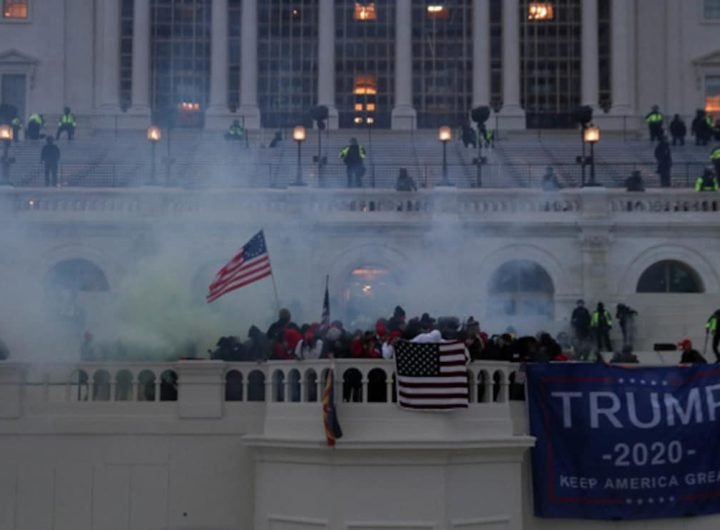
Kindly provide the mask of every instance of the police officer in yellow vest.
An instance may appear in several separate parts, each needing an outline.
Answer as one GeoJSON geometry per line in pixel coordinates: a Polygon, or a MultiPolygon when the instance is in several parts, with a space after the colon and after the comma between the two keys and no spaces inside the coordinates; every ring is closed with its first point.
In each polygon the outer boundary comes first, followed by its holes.
{"type": "Polygon", "coordinates": [[[663,131],[663,124],[664,118],[663,114],[659,111],[659,107],[655,104],[652,108],[651,112],[646,115],[645,121],[648,125],[650,137],[650,141],[658,140],[662,137],[663,131]]]}
{"type": "Polygon", "coordinates": [[[234,120],[232,124],[225,135],[225,140],[234,140],[239,141],[243,140],[245,133],[244,128],[240,125],[239,120],[234,120]]]}
{"type": "Polygon", "coordinates": [[[598,351],[611,351],[613,350],[609,335],[612,325],[612,318],[610,313],[605,308],[603,303],[599,302],[595,311],[592,313],[590,325],[596,339],[598,351]]]}
{"type": "Polygon", "coordinates": [[[56,135],[56,140],[59,140],[62,132],[65,131],[67,135],[68,141],[73,139],[76,127],[76,123],[75,116],[71,113],[71,109],[65,106],[63,115],[60,118],[58,125],[58,129],[56,135]]]}
{"type": "Polygon", "coordinates": [[[716,175],[720,177],[720,146],[716,146],[711,152],[709,157],[714,167],[716,175]]]}
{"type": "Polygon", "coordinates": [[[350,144],[345,146],[340,149],[339,156],[346,165],[347,179],[347,184],[350,188],[354,186],[362,188],[362,178],[365,172],[364,161],[366,154],[365,148],[359,145],[355,138],[350,138],[350,144]]]}
{"type": "Polygon", "coordinates": [[[36,140],[41,138],[45,135],[41,134],[45,121],[43,115],[36,113],[32,113],[28,119],[26,134],[26,139],[36,140]]]}
{"type": "MultiPolygon", "coordinates": [[[[711,315],[707,321],[706,326],[706,337],[708,334],[712,334],[712,348],[717,360],[715,361],[720,363],[720,354],[718,347],[720,344],[720,326],[718,325],[720,320],[720,308],[711,315]]],[[[705,344],[707,345],[707,339],[705,344]]]]}
{"type": "Polygon", "coordinates": [[[720,188],[717,177],[713,173],[712,168],[706,168],[702,176],[698,177],[695,183],[695,191],[700,192],[717,192],[720,188]]]}

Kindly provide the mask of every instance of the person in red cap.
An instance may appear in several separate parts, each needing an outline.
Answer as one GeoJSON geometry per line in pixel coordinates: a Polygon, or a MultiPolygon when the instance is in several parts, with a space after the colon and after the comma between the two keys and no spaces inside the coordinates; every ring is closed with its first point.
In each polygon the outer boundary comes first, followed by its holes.
{"type": "Polygon", "coordinates": [[[705,364],[708,362],[706,360],[697,350],[693,349],[691,340],[685,339],[678,343],[678,347],[682,352],[680,363],[683,364],[705,364]]]}

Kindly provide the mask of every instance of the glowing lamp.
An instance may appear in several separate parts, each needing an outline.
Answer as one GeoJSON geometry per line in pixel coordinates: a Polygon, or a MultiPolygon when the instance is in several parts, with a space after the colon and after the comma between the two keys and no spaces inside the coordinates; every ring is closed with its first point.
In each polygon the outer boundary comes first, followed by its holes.
{"type": "Polygon", "coordinates": [[[11,126],[7,125],[0,125],[0,140],[5,141],[12,141],[14,136],[14,132],[11,126]]]}
{"type": "Polygon", "coordinates": [[[155,126],[152,126],[148,128],[147,133],[147,139],[152,142],[157,142],[161,140],[162,136],[161,130],[160,128],[155,126]]]}
{"type": "Polygon", "coordinates": [[[450,127],[446,126],[443,126],[439,128],[438,133],[438,140],[444,143],[450,141],[452,138],[452,131],[450,127]]]}
{"type": "Polygon", "coordinates": [[[600,132],[599,128],[591,124],[584,131],[583,139],[585,143],[594,144],[600,141],[600,132]]]}
{"type": "Polygon", "coordinates": [[[298,126],[294,127],[292,135],[294,141],[299,142],[304,142],[306,139],[306,131],[305,127],[300,125],[301,126],[298,126]]]}

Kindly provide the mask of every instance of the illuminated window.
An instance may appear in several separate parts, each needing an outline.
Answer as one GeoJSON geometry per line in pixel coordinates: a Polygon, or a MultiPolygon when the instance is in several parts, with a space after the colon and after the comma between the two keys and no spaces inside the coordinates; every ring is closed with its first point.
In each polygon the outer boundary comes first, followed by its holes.
{"type": "Polygon", "coordinates": [[[705,109],[707,113],[719,118],[720,118],[720,76],[708,76],[705,80],[705,109]]]}
{"type": "Polygon", "coordinates": [[[364,105],[361,103],[356,103],[354,106],[354,110],[360,112],[358,111],[362,111],[364,109],[364,105]]]}
{"type": "Polygon", "coordinates": [[[354,15],[354,19],[360,21],[372,21],[377,20],[377,14],[374,2],[362,3],[356,2],[355,5],[354,15]]]}
{"type": "Polygon", "coordinates": [[[554,20],[554,11],[552,3],[532,2],[528,5],[528,20],[554,20]]]}
{"type": "Polygon", "coordinates": [[[8,19],[28,19],[28,0],[3,0],[3,18],[8,19]]]}
{"type": "Polygon", "coordinates": [[[720,19],[720,0],[704,0],[704,19],[720,19]]]}
{"type": "Polygon", "coordinates": [[[449,19],[449,11],[447,7],[443,5],[437,4],[431,4],[426,7],[427,17],[431,19],[449,19]]]}
{"type": "Polygon", "coordinates": [[[366,110],[369,112],[373,112],[376,110],[376,106],[375,103],[369,102],[366,106],[366,110]]]}
{"type": "Polygon", "coordinates": [[[376,81],[374,76],[370,75],[360,75],[355,77],[354,94],[359,95],[377,95],[377,86],[376,81]]]}

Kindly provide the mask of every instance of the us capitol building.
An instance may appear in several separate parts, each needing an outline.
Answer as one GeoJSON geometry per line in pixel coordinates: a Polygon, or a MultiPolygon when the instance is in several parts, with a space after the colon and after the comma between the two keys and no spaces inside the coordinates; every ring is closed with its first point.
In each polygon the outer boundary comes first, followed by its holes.
{"type": "Polygon", "coordinates": [[[265,330],[277,311],[270,280],[249,286],[208,307],[202,300],[215,271],[253,234],[264,228],[281,304],[290,307],[299,322],[319,320],[325,276],[329,274],[332,317],[362,327],[400,304],[411,314],[474,316],[490,332],[564,331],[575,301],[625,303],[639,312],[635,346],[644,363],[677,363],[677,352],[655,352],[655,345],[689,338],[701,349],[707,317],[720,305],[719,195],[691,189],[711,146],[677,149],[672,189],[659,189],[643,116],[653,104],[688,121],[697,109],[720,113],[720,3],[716,0],[483,0],[364,2],[321,0],[3,0],[0,24],[0,94],[22,117],[43,112],[51,134],[63,106],[71,107],[79,123],[74,141],[61,140],[61,188],[42,188],[38,141],[6,145],[0,196],[0,335],[12,354],[0,364],[0,530],[573,530],[579,527],[716,529],[717,516],[619,523],[534,518],[529,463],[530,448],[525,403],[509,399],[518,366],[500,362],[471,363],[471,405],[461,412],[427,413],[402,411],[394,401],[393,363],[381,360],[337,360],[337,411],[344,433],[334,449],[325,445],[320,398],[329,361],[230,363],[209,360],[80,362],[78,352],[84,331],[113,340],[126,336],[155,345],[166,339],[200,338],[198,354],[222,333],[243,335],[253,322],[265,330]],[[440,145],[434,133],[439,126],[456,127],[476,106],[488,106],[498,145],[482,149],[485,166],[455,140],[440,145]],[[585,186],[591,170],[574,162],[581,148],[573,116],[578,105],[590,105],[604,137],[594,148],[598,186],[585,186]],[[347,189],[336,153],[354,135],[369,149],[364,189],[347,189]],[[222,132],[236,118],[247,128],[247,147],[222,141],[222,132]],[[406,193],[392,190],[398,167],[407,167],[421,189],[406,193]],[[308,135],[269,149],[269,138],[302,122],[308,135]],[[360,402],[342,402],[342,382],[352,375],[363,381],[360,402]],[[564,188],[553,193],[538,189],[546,165],[554,165],[564,188]],[[328,107],[328,130],[311,130],[307,111],[318,104],[328,107]],[[644,193],[624,191],[624,177],[639,169],[649,185],[644,193]],[[149,145],[144,133],[151,124],[162,128],[162,141],[149,145]]]}

